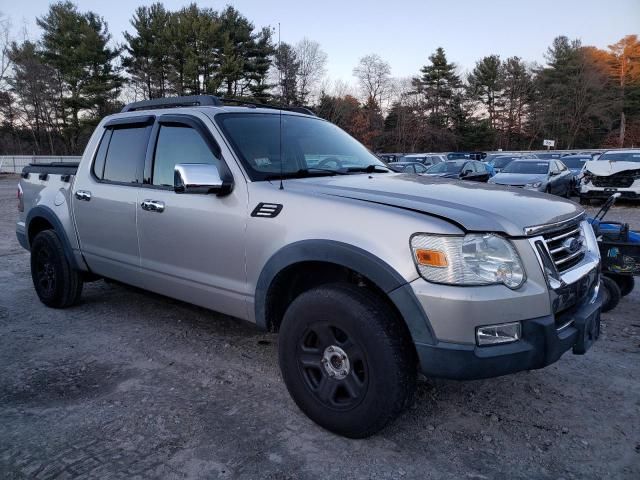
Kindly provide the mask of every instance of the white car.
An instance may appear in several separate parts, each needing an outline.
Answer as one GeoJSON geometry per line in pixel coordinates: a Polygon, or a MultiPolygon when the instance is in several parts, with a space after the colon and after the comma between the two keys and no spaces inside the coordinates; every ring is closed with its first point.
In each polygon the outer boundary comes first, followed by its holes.
{"type": "Polygon", "coordinates": [[[581,182],[580,191],[580,198],[582,203],[588,203],[591,198],[606,199],[614,193],[620,193],[622,198],[633,199],[640,199],[640,149],[629,149],[627,150],[614,150],[605,152],[597,160],[586,162],[584,169],[584,175],[581,182]]]}

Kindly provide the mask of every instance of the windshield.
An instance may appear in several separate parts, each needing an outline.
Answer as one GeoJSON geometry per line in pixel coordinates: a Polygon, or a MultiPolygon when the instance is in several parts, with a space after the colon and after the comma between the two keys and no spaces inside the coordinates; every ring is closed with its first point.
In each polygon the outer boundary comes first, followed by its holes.
{"type": "Polygon", "coordinates": [[[573,169],[581,169],[587,161],[591,160],[591,157],[563,157],[561,160],[568,168],[573,169]]]}
{"type": "Polygon", "coordinates": [[[608,152],[601,155],[598,159],[598,161],[604,160],[614,162],[620,161],[629,162],[640,162],[640,152],[608,152]]]}
{"type": "Polygon", "coordinates": [[[231,142],[236,153],[239,157],[252,180],[268,180],[279,176],[281,172],[285,175],[304,173],[323,173],[332,174],[369,169],[378,168],[382,171],[388,171],[384,163],[371,153],[361,144],[335,125],[320,119],[287,114],[253,113],[226,113],[216,115],[215,119],[231,142]]]}
{"type": "Polygon", "coordinates": [[[498,157],[493,161],[493,165],[495,168],[499,168],[501,169],[505,167],[514,160],[514,157],[498,157]]]}
{"type": "Polygon", "coordinates": [[[532,174],[545,174],[548,172],[549,164],[548,162],[524,161],[513,161],[507,165],[500,173],[532,174]]]}
{"type": "Polygon", "coordinates": [[[462,168],[466,161],[448,161],[440,163],[434,165],[427,170],[427,173],[431,174],[434,173],[458,173],[462,168]]]}

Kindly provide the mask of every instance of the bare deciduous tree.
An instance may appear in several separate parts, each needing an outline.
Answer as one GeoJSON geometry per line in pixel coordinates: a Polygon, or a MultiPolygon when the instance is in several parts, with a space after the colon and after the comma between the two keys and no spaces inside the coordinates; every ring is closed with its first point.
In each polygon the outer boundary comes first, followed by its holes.
{"type": "Polygon", "coordinates": [[[365,100],[371,98],[381,107],[384,109],[388,100],[392,84],[391,77],[391,69],[389,63],[385,61],[377,54],[370,54],[361,58],[358,64],[353,71],[353,75],[357,78],[365,100]]]}
{"type": "Polygon", "coordinates": [[[298,78],[299,101],[304,105],[312,102],[316,88],[322,80],[326,72],[325,68],[327,60],[327,55],[321,48],[319,43],[305,38],[295,45],[296,57],[299,63],[298,78]]]}

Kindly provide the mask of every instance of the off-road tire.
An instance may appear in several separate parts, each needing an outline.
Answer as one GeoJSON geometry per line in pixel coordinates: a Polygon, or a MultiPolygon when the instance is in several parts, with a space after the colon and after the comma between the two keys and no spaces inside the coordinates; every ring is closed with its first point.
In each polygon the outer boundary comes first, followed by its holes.
{"type": "Polygon", "coordinates": [[[75,304],[80,300],[83,284],[81,274],[72,268],[65,254],[63,246],[57,234],[52,230],[44,230],[36,235],[31,245],[31,275],[36,292],[41,302],[52,308],[65,308],[75,304]]]}
{"type": "MultiPolygon", "coordinates": [[[[389,306],[370,290],[345,283],[322,285],[303,293],[295,299],[286,311],[279,333],[279,362],[284,381],[291,396],[301,410],[316,423],[330,431],[351,438],[364,438],[376,433],[396,417],[412,403],[416,387],[417,361],[415,350],[406,327],[389,306]],[[350,371],[344,378],[336,378],[326,365],[327,349],[334,346],[345,353],[349,361],[350,371]]],[[[337,372],[345,374],[345,370],[337,372]]]]}
{"type": "Polygon", "coordinates": [[[611,311],[613,309],[617,306],[621,298],[621,292],[619,287],[615,281],[610,278],[606,276],[601,276],[601,284],[603,299],[602,311],[605,312],[611,311]]]}

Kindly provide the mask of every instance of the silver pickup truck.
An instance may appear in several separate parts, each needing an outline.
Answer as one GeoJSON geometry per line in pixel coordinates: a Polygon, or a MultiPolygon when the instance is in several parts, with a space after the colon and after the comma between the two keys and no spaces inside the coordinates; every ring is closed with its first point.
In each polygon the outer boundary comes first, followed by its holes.
{"type": "Polygon", "coordinates": [[[582,355],[598,337],[600,324],[599,255],[594,234],[578,204],[541,193],[519,189],[391,172],[380,160],[339,128],[300,109],[283,110],[247,105],[231,106],[215,97],[182,97],[133,103],[99,123],[79,164],[34,165],[25,168],[19,186],[18,240],[30,253],[35,292],[44,304],[58,309],[78,303],[84,283],[105,277],[253,322],[262,329],[279,332],[279,362],[284,382],[297,405],[320,426],[349,437],[367,437],[384,426],[412,402],[417,374],[454,379],[486,378],[550,365],[568,350],[582,355]]]}

